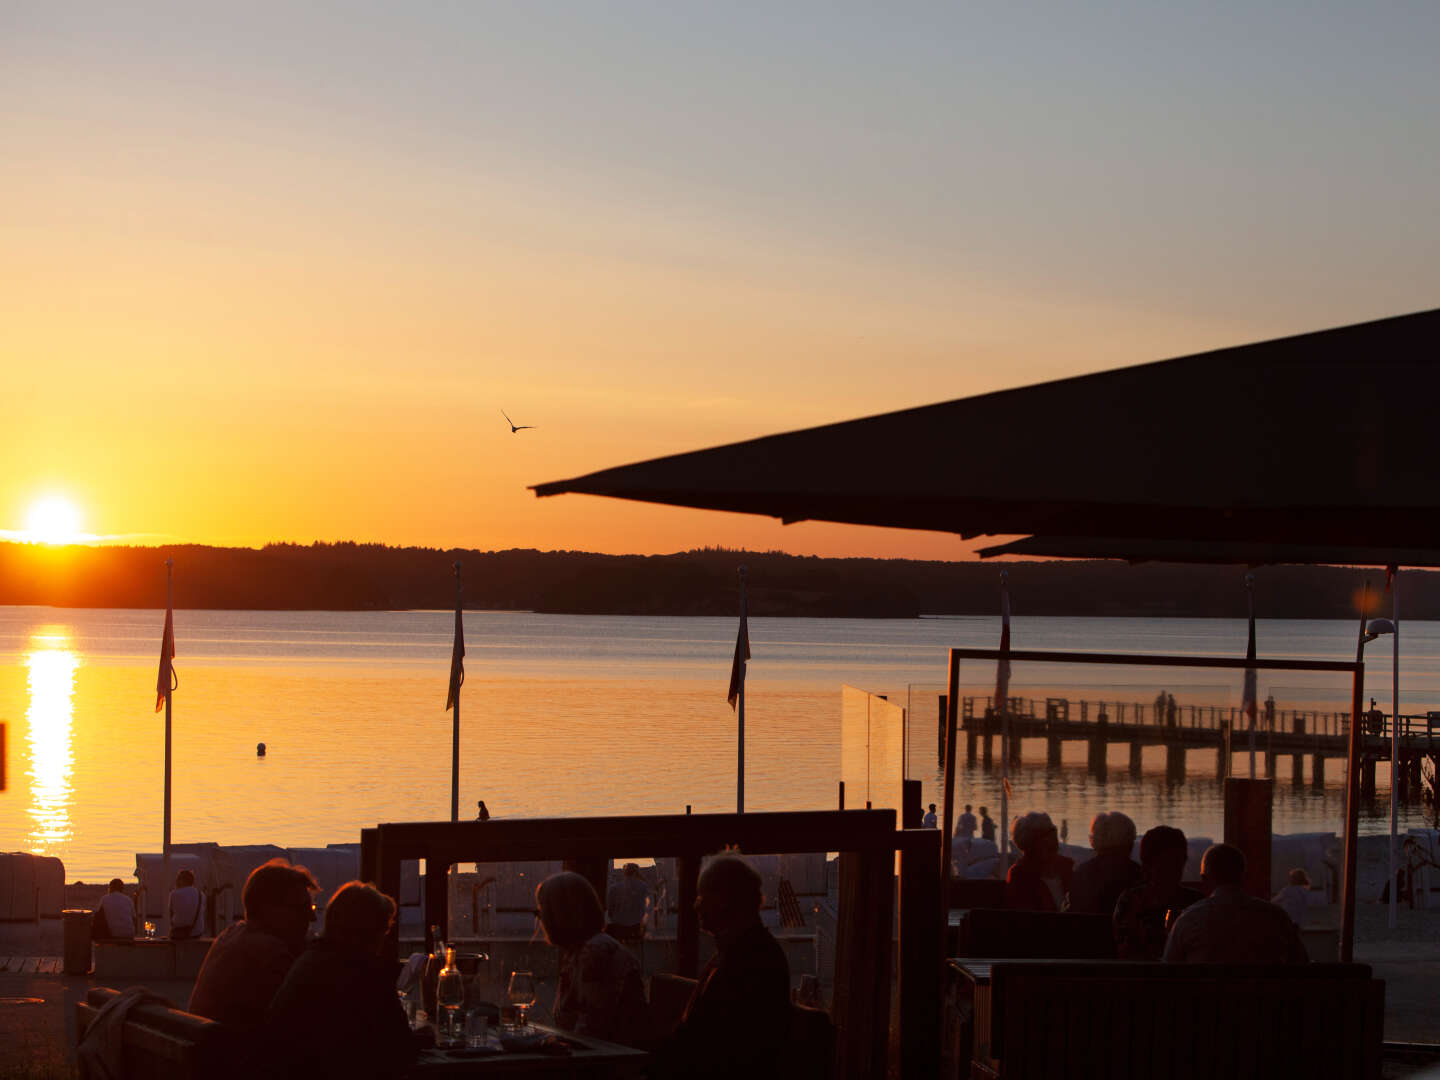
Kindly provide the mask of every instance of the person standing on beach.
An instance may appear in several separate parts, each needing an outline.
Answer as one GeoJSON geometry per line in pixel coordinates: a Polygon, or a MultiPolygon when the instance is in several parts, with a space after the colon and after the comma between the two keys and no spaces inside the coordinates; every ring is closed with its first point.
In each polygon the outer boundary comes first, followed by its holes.
{"type": "Polygon", "coordinates": [[[936,804],[928,804],[928,809],[922,820],[922,827],[927,828],[936,828],[938,824],[936,804]]]}
{"type": "Polygon", "coordinates": [[[201,966],[188,1005],[189,1012],[239,1028],[258,1028],[270,1003],[296,959],[304,949],[315,913],[312,896],[320,888],[306,868],[275,858],[254,870],[248,877],[242,895],[245,919],[225,929],[213,942],[201,966]]]}
{"type": "Polygon", "coordinates": [[[972,804],[965,804],[964,810],[956,825],[956,832],[959,839],[967,846],[973,842],[977,827],[977,821],[972,811],[972,804]]]}
{"type": "Polygon", "coordinates": [[[980,826],[982,838],[994,844],[996,835],[996,825],[993,819],[989,816],[987,807],[981,806],[979,811],[980,815],[980,826]]]}

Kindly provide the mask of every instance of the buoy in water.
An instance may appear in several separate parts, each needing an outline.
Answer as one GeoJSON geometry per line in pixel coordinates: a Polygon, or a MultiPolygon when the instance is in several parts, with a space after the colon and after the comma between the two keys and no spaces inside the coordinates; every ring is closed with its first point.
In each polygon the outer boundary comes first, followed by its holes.
{"type": "Polygon", "coordinates": [[[266,757],[266,744],[263,742],[258,742],[256,749],[256,757],[266,757]]]}

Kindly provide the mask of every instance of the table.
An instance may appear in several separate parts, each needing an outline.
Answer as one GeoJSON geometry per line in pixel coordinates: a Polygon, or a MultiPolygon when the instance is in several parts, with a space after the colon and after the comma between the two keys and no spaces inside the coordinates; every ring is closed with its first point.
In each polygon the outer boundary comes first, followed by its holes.
{"type": "Polygon", "coordinates": [[[539,1033],[560,1035],[581,1048],[566,1056],[520,1052],[505,1052],[489,1056],[470,1058],[449,1055],[445,1050],[425,1050],[407,1075],[415,1080],[440,1080],[444,1078],[515,1076],[546,1078],[583,1078],[590,1079],[643,1077],[651,1056],[644,1051],[531,1023],[530,1027],[539,1033]]]}

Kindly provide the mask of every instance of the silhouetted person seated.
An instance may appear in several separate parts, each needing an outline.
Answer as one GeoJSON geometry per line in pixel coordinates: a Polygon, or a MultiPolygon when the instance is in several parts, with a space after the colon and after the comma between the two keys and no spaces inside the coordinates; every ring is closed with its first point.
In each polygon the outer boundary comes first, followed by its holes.
{"type": "Polygon", "coordinates": [[[1189,906],[1174,922],[1162,959],[1168,962],[1198,962],[1246,964],[1305,963],[1308,959],[1301,937],[1282,907],[1247,894],[1243,886],[1245,859],[1242,851],[1230,845],[1217,843],[1206,850],[1202,862],[1202,880],[1211,895],[1189,906]]]}
{"type": "Polygon", "coordinates": [[[615,937],[603,931],[604,916],[597,893],[586,878],[574,872],[563,872],[547,878],[536,890],[537,909],[547,940],[558,947],[560,953],[553,1015],[558,1028],[634,1046],[649,1040],[649,1018],[639,964],[615,937]]]}
{"type": "Polygon", "coordinates": [[[227,928],[215,939],[207,953],[195,983],[188,1006],[189,1012],[241,1028],[258,1027],[273,997],[304,947],[315,912],[311,895],[320,888],[308,871],[278,858],[261,865],[249,875],[241,895],[246,919],[227,928]]]}
{"type": "Polygon", "coordinates": [[[1073,861],[1059,854],[1058,832],[1048,814],[1041,812],[1030,812],[1016,819],[1012,827],[1012,844],[1023,853],[1007,873],[1004,897],[1008,909],[1059,912],[1070,888],[1074,867],[1073,861]]]}
{"type": "Polygon", "coordinates": [[[1148,831],[1141,840],[1140,851],[1144,882],[1128,889],[1120,895],[1113,910],[1113,925],[1118,958],[1128,960],[1160,960],[1164,953],[1167,935],[1167,913],[1174,912],[1176,917],[1183,910],[1203,898],[1203,893],[1181,884],[1188,859],[1187,841],[1182,831],[1173,827],[1157,826],[1148,831]]]}
{"type": "Polygon", "coordinates": [[[622,942],[629,943],[639,942],[643,937],[649,897],[649,890],[636,863],[630,862],[624,865],[621,880],[607,893],[608,922],[605,928],[607,934],[622,942]]]}
{"type": "Polygon", "coordinates": [[[133,901],[126,895],[123,880],[115,878],[108,883],[107,892],[101,900],[91,920],[91,932],[92,940],[102,941],[131,940],[135,937],[136,921],[133,901]]]}
{"type": "Polygon", "coordinates": [[[175,886],[168,898],[168,914],[169,936],[173,941],[202,936],[204,927],[204,904],[200,891],[195,885],[194,873],[188,868],[179,871],[176,877],[175,886]]]}
{"type": "Polygon", "coordinates": [[[1069,893],[1068,911],[1111,915],[1120,896],[1125,890],[1139,883],[1143,876],[1141,867],[1130,858],[1137,832],[1134,823],[1126,814],[1116,812],[1095,814],[1090,827],[1090,842],[1097,854],[1075,867],[1069,893]]]}
{"type": "Polygon", "coordinates": [[[791,1021],[790,974],[784,952],[760,920],[761,877],[747,862],[727,855],[712,860],[700,875],[695,906],[701,928],[714,937],[717,952],[704,969],[675,1033],[656,1050],[656,1075],[663,1077],[726,1078],[776,1078],[779,1054],[789,1035],[791,1021]]]}
{"type": "Polygon", "coordinates": [[[266,1013],[264,1074],[297,1080],[400,1077],[417,1056],[417,1045],[395,991],[395,964],[381,956],[396,910],[395,902],[372,886],[354,880],[338,888],[326,908],[323,932],[292,965],[266,1013]]]}

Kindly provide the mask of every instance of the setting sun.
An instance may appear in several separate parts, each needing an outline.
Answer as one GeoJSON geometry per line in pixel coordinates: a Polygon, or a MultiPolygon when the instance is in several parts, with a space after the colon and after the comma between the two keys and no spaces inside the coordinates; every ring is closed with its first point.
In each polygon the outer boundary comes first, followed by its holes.
{"type": "Polygon", "coordinates": [[[67,544],[81,542],[84,538],[80,531],[81,518],[80,511],[72,502],[63,496],[51,495],[40,499],[31,506],[26,515],[23,538],[32,543],[67,544]]]}

